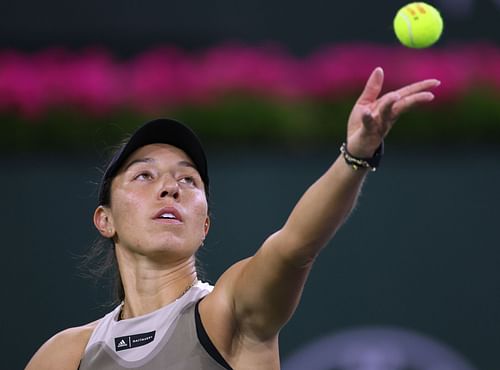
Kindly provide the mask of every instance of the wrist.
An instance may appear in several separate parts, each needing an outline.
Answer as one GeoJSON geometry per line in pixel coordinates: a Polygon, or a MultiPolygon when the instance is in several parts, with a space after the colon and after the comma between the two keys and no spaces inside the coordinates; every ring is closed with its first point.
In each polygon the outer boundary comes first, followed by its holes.
{"type": "Polygon", "coordinates": [[[347,165],[348,165],[355,170],[364,169],[369,169],[374,172],[379,166],[382,157],[384,153],[384,143],[383,140],[372,156],[362,157],[354,155],[348,150],[348,145],[345,141],[340,148],[340,151],[347,165]]]}
{"type": "Polygon", "coordinates": [[[346,141],[346,149],[350,155],[351,155],[357,158],[370,158],[374,156],[376,151],[377,151],[378,147],[374,148],[371,146],[363,145],[359,145],[356,140],[352,140],[352,141],[347,138],[346,141]]]}

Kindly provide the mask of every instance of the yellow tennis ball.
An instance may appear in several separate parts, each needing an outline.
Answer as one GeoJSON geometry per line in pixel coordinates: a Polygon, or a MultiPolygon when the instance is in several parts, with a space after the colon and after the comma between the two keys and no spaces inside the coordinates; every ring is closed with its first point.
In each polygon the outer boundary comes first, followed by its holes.
{"type": "Polygon", "coordinates": [[[403,45],[412,48],[424,48],[432,45],[437,42],[441,35],[443,30],[443,20],[438,10],[429,4],[422,2],[415,2],[406,5],[399,10],[396,15],[393,23],[395,32],[397,37],[403,45]]]}

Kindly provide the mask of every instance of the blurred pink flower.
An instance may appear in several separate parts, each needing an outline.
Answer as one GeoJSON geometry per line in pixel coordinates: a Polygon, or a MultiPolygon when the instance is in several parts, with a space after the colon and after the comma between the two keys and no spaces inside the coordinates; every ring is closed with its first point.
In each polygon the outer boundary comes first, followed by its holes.
{"type": "Polygon", "coordinates": [[[0,51],[0,111],[15,111],[28,118],[35,118],[53,109],[76,109],[88,114],[104,114],[117,109],[126,108],[149,113],[166,107],[189,103],[194,104],[216,103],[218,99],[234,94],[252,95],[264,98],[291,101],[303,99],[334,99],[359,93],[372,69],[381,65],[386,71],[386,89],[392,89],[422,78],[439,78],[443,83],[438,91],[438,102],[457,98],[475,88],[486,88],[500,93],[500,48],[486,44],[449,46],[445,49],[434,48],[421,50],[366,44],[350,44],[325,47],[305,58],[293,57],[278,46],[252,47],[228,44],[197,53],[189,54],[175,47],[163,47],[145,52],[128,61],[117,61],[104,49],[90,49],[77,53],[59,49],[51,49],[31,54],[12,51],[0,51]]]}

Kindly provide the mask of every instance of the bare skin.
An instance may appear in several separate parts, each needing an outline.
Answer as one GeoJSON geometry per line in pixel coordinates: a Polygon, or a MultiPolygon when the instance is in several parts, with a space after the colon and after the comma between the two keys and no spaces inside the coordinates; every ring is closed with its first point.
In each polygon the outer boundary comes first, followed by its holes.
{"type": "MultiPolygon", "coordinates": [[[[255,255],[233,265],[218,280],[213,291],[200,304],[201,319],[209,336],[220,353],[233,368],[238,370],[253,369],[274,370],[280,368],[278,338],[279,331],[291,317],[300,299],[304,284],[315,259],[348,216],[354,205],[367,171],[351,169],[340,156],[326,172],[307,190],[294,208],[284,226],[265,241],[255,255]]],[[[142,147],[130,156],[125,167],[113,180],[111,207],[98,207],[94,216],[94,222],[101,235],[114,239],[120,268],[126,294],[123,313],[125,319],[149,313],[175,300],[195,279],[194,254],[208,232],[210,223],[202,182],[186,154],[177,148],[164,144],[155,144],[142,147]],[[179,214],[182,221],[178,223],[154,220],[154,215],[165,206],[173,206],[179,214]]],[[[419,104],[431,101],[435,96],[428,90],[439,85],[437,80],[424,80],[379,97],[383,83],[383,70],[377,67],[372,73],[348,120],[347,135],[349,152],[356,157],[371,157],[401,114],[419,104]]],[[[80,327],[69,329],[59,333],[43,345],[27,366],[25,370],[77,369],[86,345],[97,322],[80,327]]]]}

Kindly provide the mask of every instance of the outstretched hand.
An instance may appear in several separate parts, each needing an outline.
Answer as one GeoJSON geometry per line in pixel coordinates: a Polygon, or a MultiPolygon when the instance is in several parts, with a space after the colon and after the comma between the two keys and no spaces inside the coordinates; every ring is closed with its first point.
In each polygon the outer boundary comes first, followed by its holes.
{"type": "Polygon", "coordinates": [[[347,134],[348,149],[351,154],[357,157],[368,158],[372,156],[384,138],[388,133],[400,115],[404,112],[419,104],[432,101],[435,96],[428,90],[439,85],[440,81],[433,79],[429,79],[417,82],[403,87],[395,91],[389,92],[379,97],[382,89],[384,78],[384,73],[381,67],[377,67],[370,76],[363,91],[357,101],[352,110],[348,121],[347,134]]]}

